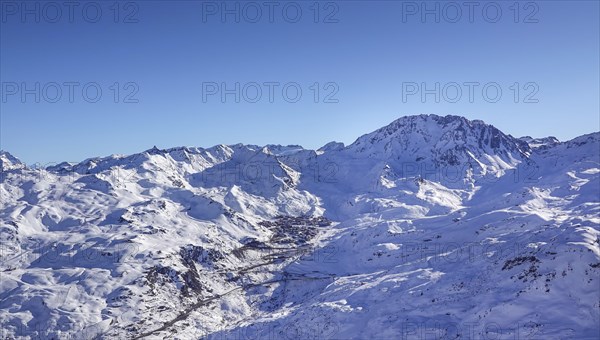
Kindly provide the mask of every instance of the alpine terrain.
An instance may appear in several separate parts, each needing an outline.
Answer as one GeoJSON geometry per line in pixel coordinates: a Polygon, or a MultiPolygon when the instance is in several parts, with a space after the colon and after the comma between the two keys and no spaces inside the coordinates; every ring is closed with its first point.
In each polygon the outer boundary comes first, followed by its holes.
{"type": "Polygon", "coordinates": [[[182,147],[163,150],[156,147],[134,155],[91,158],[77,164],[63,163],[42,167],[27,166],[7,152],[0,152],[0,339],[600,339],[600,131],[563,142],[553,138],[513,137],[484,122],[456,116],[420,115],[403,117],[346,145],[334,141],[315,151],[296,146],[219,145],[210,148],[182,147]]]}

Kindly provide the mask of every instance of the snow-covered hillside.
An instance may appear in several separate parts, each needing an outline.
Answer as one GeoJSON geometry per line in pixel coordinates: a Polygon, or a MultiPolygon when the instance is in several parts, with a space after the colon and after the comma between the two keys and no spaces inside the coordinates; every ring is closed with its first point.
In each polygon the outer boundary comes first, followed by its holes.
{"type": "Polygon", "coordinates": [[[209,148],[182,147],[164,150],[153,148],[139,154],[88,159],[78,164],[63,163],[44,169],[29,168],[7,152],[0,152],[0,339],[70,338],[85,339],[512,339],[599,339],[600,331],[600,131],[561,143],[554,138],[515,138],[483,122],[456,116],[423,115],[404,117],[347,145],[333,142],[315,151],[296,146],[219,145],[209,148]]]}

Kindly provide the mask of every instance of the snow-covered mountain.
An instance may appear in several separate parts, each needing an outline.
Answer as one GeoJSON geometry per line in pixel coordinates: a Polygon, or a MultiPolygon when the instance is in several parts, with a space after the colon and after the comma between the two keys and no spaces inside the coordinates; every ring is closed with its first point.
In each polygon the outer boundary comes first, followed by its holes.
{"type": "Polygon", "coordinates": [[[8,153],[0,151],[0,338],[162,339],[599,339],[600,327],[600,131],[562,143],[555,139],[514,138],[483,122],[456,116],[423,115],[404,117],[347,145],[333,142],[315,151],[296,146],[219,145],[209,148],[150,149],[137,155],[91,158],[78,164],[63,163],[44,169],[29,168],[8,153]]]}
{"type": "Polygon", "coordinates": [[[525,142],[532,148],[535,148],[551,146],[557,144],[561,143],[560,142],[557,138],[552,136],[541,138],[533,138],[529,136],[525,136],[518,139],[525,142]]]}
{"type": "Polygon", "coordinates": [[[4,151],[0,150],[0,170],[3,172],[25,168],[25,165],[18,159],[9,153],[4,151]]]}
{"type": "Polygon", "coordinates": [[[479,120],[470,121],[463,117],[455,116],[418,115],[400,118],[389,125],[369,134],[362,136],[348,148],[350,152],[362,153],[372,157],[380,157],[386,159],[400,159],[406,161],[418,161],[422,159],[429,159],[438,165],[456,165],[466,162],[478,163],[482,161],[487,161],[491,163],[510,163],[528,156],[530,151],[529,144],[506,135],[494,127],[479,120]],[[497,159],[495,162],[488,158],[497,159]]]}

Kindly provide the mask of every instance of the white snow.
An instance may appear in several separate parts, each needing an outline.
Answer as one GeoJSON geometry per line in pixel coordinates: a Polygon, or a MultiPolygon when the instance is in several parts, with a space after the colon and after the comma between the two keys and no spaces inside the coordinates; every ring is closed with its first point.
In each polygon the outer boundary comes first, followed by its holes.
{"type": "Polygon", "coordinates": [[[78,164],[63,163],[44,170],[28,168],[7,152],[0,152],[0,338],[150,338],[189,339],[210,336],[229,339],[324,339],[495,338],[596,339],[600,331],[600,132],[563,142],[552,139],[514,138],[485,123],[452,116],[423,115],[400,118],[386,127],[361,137],[349,146],[333,142],[314,152],[298,146],[219,145],[208,149],[187,147],[164,150],[153,149],[134,155],[93,158],[78,164]]]}

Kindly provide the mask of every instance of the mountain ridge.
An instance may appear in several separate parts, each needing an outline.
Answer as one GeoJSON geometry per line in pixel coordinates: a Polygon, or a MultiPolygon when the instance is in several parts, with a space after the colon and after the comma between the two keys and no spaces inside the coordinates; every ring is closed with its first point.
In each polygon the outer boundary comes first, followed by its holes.
{"type": "Polygon", "coordinates": [[[43,170],[23,166],[3,152],[7,166],[0,179],[0,338],[76,338],[121,339],[153,338],[366,339],[406,339],[424,334],[442,338],[594,338],[600,330],[600,172],[600,133],[587,134],[566,142],[525,149],[522,142],[479,121],[429,116],[405,119],[361,137],[347,147],[337,143],[316,151],[294,146],[218,145],[211,148],[152,148],[137,154],[88,159],[76,164],[63,163],[43,170]]]}
{"type": "MultiPolygon", "coordinates": [[[[369,133],[364,134],[347,146],[342,143],[330,142],[315,150],[306,149],[299,145],[282,145],[270,144],[262,146],[251,144],[244,144],[240,143],[230,145],[218,144],[207,148],[195,146],[179,146],[159,149],[155,146],[141,152],[127,155],[115,154],[108,156],[99,156],[88,158],[78,163],[64,162],[44,167],[51,171],[70,165],[75,166],[101,162],[120,161],[128,161],[148,155],[162,155],[174,153],[183,153],[200,154],[204,152],[219,152],[232,148],[265,149],[277,156],[284,155],[273,151],[287,149],[287,153],[306,151],[338,151],[350,149],[360,149],[360,145],[364,144],[366,139],[382,138],[382,134],[390,135],[406,125],[411,124],[410,126],[415,127],[419,119],[428,122],[433,121],[444,126],[459,122],[458,131],[464,131],[465,126],[469,128],[482,127],[489,129],[489,131],[484,130],[480,132],[489,134],[481,137],[485,142],[477,146],[481,147],[485,145],[494,147],[498,143],[509,141],[515,146],[519,153],[524,154],[530,153],[533,149],[543,146],[568,143],[584,136],[600,136],[600,131],[590,133],[575,137],[567,141],[560,141],[553,136],[537,138],[527,136],[516,138],[504,133],[492,125],[478,119],[470,120],[462,116],[452,115],[441,116],[433,114],[418,114],[420,115],[402,116],[383,127],[369,133]]],[[[5,151],[0,151],[20,166],[25,165],[18,158],[5,151]]],[[[3,164],[8,164],[5,159],[3,164]]]]}

